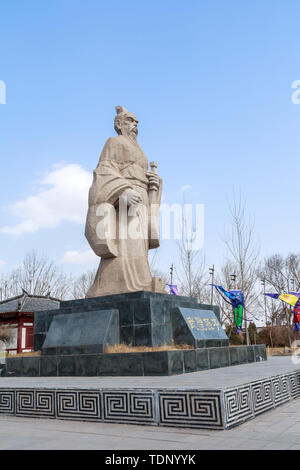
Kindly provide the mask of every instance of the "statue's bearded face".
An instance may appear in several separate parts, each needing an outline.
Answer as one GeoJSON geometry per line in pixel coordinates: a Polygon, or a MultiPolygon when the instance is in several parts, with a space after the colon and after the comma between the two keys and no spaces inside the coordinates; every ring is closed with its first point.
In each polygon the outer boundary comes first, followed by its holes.
{"type": "Polygon", "coordinates": [[[121,135],[126,135],[131,138],[135,140],[137,139],[138,131],[137,127],[138,121],[135,117],[136,116],[125,115],[121,120],[120,125],[121,135]]]}

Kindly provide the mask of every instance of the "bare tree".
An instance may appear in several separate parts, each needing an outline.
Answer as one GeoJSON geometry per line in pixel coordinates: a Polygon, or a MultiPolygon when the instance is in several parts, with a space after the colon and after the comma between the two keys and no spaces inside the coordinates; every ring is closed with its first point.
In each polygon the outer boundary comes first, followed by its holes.
{"type": "Polygon", "coordinates": [[[72,295],[74,299],[80,299],[85,298],[87,292],[92,285],[95,279],[97,269],[93,269],[86,272],[81,275],[76,279],[75,280],[73,284],[73,290],[72,295]]]}
{"type": "Polygon", "coordinates": [[[288,290],[297,291],[297,293],[300,289],[300,255],[291,253],[286,257],[286,261],[287,271],[289,275],[289,279],[287,284],[288,290]]]}
{"type": "Polygon", "coordinates": [[[254,219],[246,215],[246,205],[240,195],[237,199],[234,194],[233,202],[230,207],[231,223],[231,229],[229,235],[225,236],[225,243],[229,254],[229,258],[227,262],[233,270],[232,274],[236,274],[236,283],[233,287],[237,288],[243,291],[245,303],[244,315],[245,319],[246,341],[249,345],[248,322],[248,317],[252,308],[256,306],[257,299],[259,295],[256,285],[257,281],[257,268],[259,252],[258,246],[255,240],[255,232],[254,234],[255,223],[254,219]]]}
{"type": "Polygon", "coordinates": [[[153,277],[161,278],[166,286],[168,283],[168,274],[162,270],[156,267],[157,260],[159,256],[159,252],[160,248],[156,248],[158,249],[152,250],[152,252],[149,256],[149,260],[150,270],[153,277]]]}
{"type": "Polygon", "coordinates": [[[57,298],[62,299],[66,298],[68,296],[72,282],[71,276],[68,276],[60,271],[56,265],[45,256],[39,254],[34,250],[25,256],[21,266],[2,276],[0,280],[2,299],[20,295],[23,289],[30,294],[43,296],[50,295],[57,298]]]}
{"type": "Polygon", "coordinates": [[[277,292],[283,293],[289,291],[289,280],[291,276],[291,271],[290,266],[286,259],[282,255],[278,254],[275,254],[265,259],[258,269],[258,273],[261,278],[266,280],[270,287],[272,287],[277,292]]]}
{"type": "MultiPolygon", "coordinates": [[[[288,286],[289,272],[286,272],[286,263],[284,257],[278,254],[275,254],[265,259],[258,268],[258,275],[266,285],[266,289],[272,292],[281,293],[287,292],[288,286]]],[[[269,318],[271,326],[282,325],[282,321],[287,321],[286,310],[283,303],[280,303],[276,300],[268,299],[265,301],[266,317],[269,318]]]]}
{"type": "Polygon", "coordinates": [[[176,270],[177,277],[180,281],[180,292],[185,296],[197,298],[200,303],[209,302],[210,294],[208,285],[209,281],[209,276],[207,271],[205,258],[201,251],[194,249],[193,245],[194,235],[194,231],[190,221],[184,218],[183,223],[182,239],[178,244],[180,264],[178,271],[176,270]]]}
{"type": "Polygon", "coordinates": [[[177,277],[180,279],[180,292],[185,296],[197,298],[200,303],[209,302],[209,297],[210,297],[208,285],[209,277],[207,273],[205,259],[199,251],[194,251],[190,249],[182,243],[179,246],[180,262],[181,262],[179,270],[176,270],[177,277]]]}
{"type": "MultiPolygon", "coordinates": [[[[261,279],[263,279],[270,291],[275,292],[280,294],[292,291],[299,291],[300,283],[300,256],[295,254],[290,254],[285,257],[279,254],[275,254],[265,259],[261,264],[258,270],[258,274],[261,279]]],[[[289,332],[294,310],[286,304],[270,298],[266,302],[267,313],[272,326],[276,326],[283,325],[287,326],[289,332]]],[[[289,335],[290,344],[291,342],[290,333],[289,335]]]]}

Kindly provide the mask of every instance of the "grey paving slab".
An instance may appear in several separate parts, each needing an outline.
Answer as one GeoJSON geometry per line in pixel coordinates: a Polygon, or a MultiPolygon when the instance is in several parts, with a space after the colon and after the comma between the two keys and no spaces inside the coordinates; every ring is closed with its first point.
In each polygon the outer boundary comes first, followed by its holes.
{"type": "Polygon", "coordinates": [[[291,443],[281,442],[268,442],[263,448],[263,450],[289,450],[291,447],[291,443]]]}
{"type": "Polygon", "coordinates": [[[82,388],[80,389],[89,388],[93,389],[98,388],[144,388],[167,389],[190,389],[221,388],[232,387],[264,378],[287,373],[300,369],[300,366],[293,364],[291,357],[272,357],[265,361],[233,366],[219,369],[207,370],[174,376],[134,377],[0,377],[0,388],[82,388]]]}
{"type": "MultiPolygon", "coordinates": [[[[263,413],[300,396],[300,367],[292,362],[291,357],[276,357],[266,361],[175,376],[151,377],[0,377],[0,414],[41,418],[53,418],[103,422],[107,423],[112,422],[125,424],[169,427],[209,429],[223,429],[240,425],[245,421],[255,419],[256,430],[260,430],[261,424],[257,418],[263,413]]],[[[281,431],[295,425],[295,435],[300,434],[299,423],[291,413],[286,411],[278,424],[267,418],[266,422],[272,429],[273,434],[276,439],[281,431]]]]}
{"type": "Polygon", "coordinates": [[[290,446],[289,449],[290,450],[300,450],[300,444],[294,444],[290,446]]]}

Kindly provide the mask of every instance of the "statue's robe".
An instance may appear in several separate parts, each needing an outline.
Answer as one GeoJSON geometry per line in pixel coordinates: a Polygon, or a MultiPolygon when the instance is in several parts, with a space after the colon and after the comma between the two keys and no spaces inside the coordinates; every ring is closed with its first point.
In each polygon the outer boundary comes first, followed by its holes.
{"type": "MultiPolygon", "coordinates": [[[[133,142],[125,136],[121,135],[108,139],[102,151],[98,165],[94,172],[93,182],[89,194],[89,208],[87,217],[85,234],[91,247],[101,260],[94,283],[87,293],[87,297],[92,297],[129,292],[144,290],[161,290],[153,287],[153,281],[148,262],[148,249],[159,247],[158,222],[158,210],[154,211],[152,218],[146,215],[144,208],[150,211],[148,180],[146,175],[148,171],[148,161],[139,144],[133,142]],[[124,228],[121,236],[119,221],[120,198],[130,189],[137,191],[142,198],[142,206],[138,205],[138,209],[134,215],[128,216],[124,235],[124,228]],[[101,238],[97,233],[96,228],[99,221],[99,207],[104,207],[108,205],[114,208],[110,215],[106,214],[106,224],[113,228],[115,223],[115,238],[110,235],[101,238]],[[139,234],[138,238],[131,238],[132,229],[136,234],[136,227],[139,234]],[[151,231],[154,235],[151,239],[151,231]]],[[[160,188],[155,193],[153,203],[159,207],[161,196],[162,183],[160,179],[160,188]]]]}

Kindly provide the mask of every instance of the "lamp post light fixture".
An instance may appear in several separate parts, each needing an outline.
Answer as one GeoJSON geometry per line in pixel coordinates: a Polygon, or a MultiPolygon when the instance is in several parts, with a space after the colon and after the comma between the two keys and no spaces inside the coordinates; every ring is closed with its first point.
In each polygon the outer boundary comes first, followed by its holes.
{"type": "Polygon", "coordinates": [[[209,274],[211,277],[212,278],[211,281],[212,286],[211,287],[211,305],[213,305],[213,301],[214,285],[213,287],[214,281],[214,276],[215,270],[214,265],[210,268],[209,269],[209,274]]]}
{"type": "Polygon", "coordinates": [[[232,274],[230,276],[230,283],[233,282],[233,287],[235,290],[236,284],[236,273],[232,274]]]}
{"type": "Polygon", "coordinates": [[[294,292],[295,288],[295,279],[290,279],[290,281],[292,284],[292,289],[294,292]]]}

